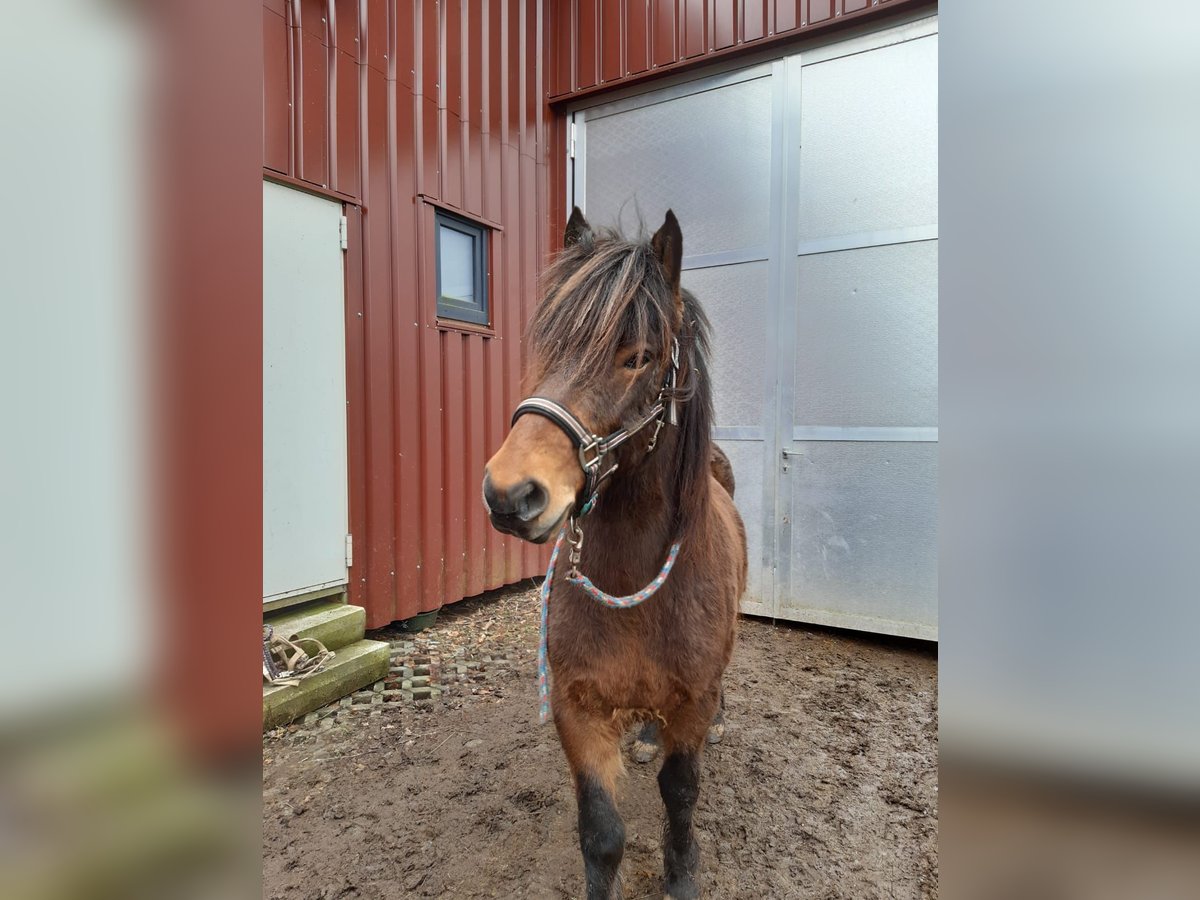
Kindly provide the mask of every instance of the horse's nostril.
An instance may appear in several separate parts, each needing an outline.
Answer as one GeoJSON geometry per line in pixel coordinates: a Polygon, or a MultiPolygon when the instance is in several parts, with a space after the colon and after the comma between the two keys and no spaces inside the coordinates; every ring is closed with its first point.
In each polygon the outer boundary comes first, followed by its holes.
{"type": "Polygon", "coordinates": [[[498,489],[492,481],[490,475],[486,475],[483,484],[484,501],[492,515],[505,518],[516,519],[527,522],[537,518],[546,508],[548,501],[548,493],[542,485],[532,479],[527,479],[506,490],[498,489]]]}
{"type": "Polygon", "coordinates": [[[538,483],[530,479],[523,485],[524,495],[521,500],[522,509],[518,512],[518,516],[525,521],[530,521],[537,518],[546,508],[548,501],[548,492],[538,483]]]}
{"type": "Polygon", "coordinates": [[[507,499],[509,504],[514,510],[520,507],[534,489],[534,482],[531,480],[526,480],[514,486],[508,493],[507,499]]]}

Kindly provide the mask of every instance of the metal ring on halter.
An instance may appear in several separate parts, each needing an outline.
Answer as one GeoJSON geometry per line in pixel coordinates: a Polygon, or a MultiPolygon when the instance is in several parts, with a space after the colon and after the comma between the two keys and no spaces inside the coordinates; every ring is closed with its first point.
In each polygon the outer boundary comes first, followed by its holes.
{"type": "Polygon", "coordinates": [[[579,446],[578,451],[578,456],[580,464],[585,472],[598,468],[603,458],[604,453],[601,441],[597,439],[579,446]],[[596,454],[589,459],[588,454],[593,452],[596,454]]]}

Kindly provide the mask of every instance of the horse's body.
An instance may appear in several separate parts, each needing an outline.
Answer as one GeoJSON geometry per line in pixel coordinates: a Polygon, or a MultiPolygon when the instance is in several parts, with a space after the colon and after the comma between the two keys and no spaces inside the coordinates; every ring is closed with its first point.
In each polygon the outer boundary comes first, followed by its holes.
{"type": "Polygon", "coordinates": [[[595,508],[578,522],[586,535],[574,564],[601,590],[616,597],[634,594],[652,582],[675,542],[681,547],[669,576],[645,603],[622,610],[603,606],[568,579],[573,566],[557,565],[551,589],[548,644],[554,721],[574,777],[589,899],[616,896],[625,832],[614,801],[616,779],[622,767],[618,741],[635,721],[656,721],[665,759],[658,779],[667,814],[664,844],[665,888],[670,897],[696,897],[698,856],[691,820],[698,791],[700,753],[721,703],[721,679],[733,649],[738,601],[745,588],[747,563],[744,527],[732,501],[732,471],[711,442],[711,394],[706,365],[707,321],[695,299],[678,285],[683,241],[673,214],[649,244],[626,242],[614,235],[596,237],[576,209],[568,228],[564,252],[548,272],[546,293],[531,323],[531,378],[539,395],[574,417],[595,436],[643,421],[657,394],[666,420],[671,400],[678,402],[678,424],[641,428],[596,469],[617,468],[595,486],[564,427],[546,414],[522,416],[486,470],[483,495],[495,526],[538,543],[556,536],[564,520],[574,526],[585,502],[584,487],[596,492],[595,508]],[[671,348],[677,341],[681,358],[673,370],[671,348]]]}

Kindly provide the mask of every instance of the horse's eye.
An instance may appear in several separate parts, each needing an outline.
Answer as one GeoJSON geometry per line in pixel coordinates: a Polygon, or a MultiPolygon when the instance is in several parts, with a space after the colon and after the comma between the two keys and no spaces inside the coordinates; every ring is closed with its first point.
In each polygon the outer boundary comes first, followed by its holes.
{"type": "Polygon", "coordinates": [[[631,355],[624,363],[624,367],[631,370],[639,369],[644,367],[651,361],[651,356],[649,352],[642,352],[631,355]]]}

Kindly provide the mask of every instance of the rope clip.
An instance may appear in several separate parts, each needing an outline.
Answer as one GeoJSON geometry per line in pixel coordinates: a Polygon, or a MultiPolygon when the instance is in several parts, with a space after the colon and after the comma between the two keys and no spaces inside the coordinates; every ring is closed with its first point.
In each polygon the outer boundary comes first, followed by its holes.
{"type": "Polygon", "coordinates": [[[583,530],[573,516],[568,519],[567,541],[571,548],[568,557],[569,565],[568,578],[580,577],[579,567],[584,537],[583,530]]]}

